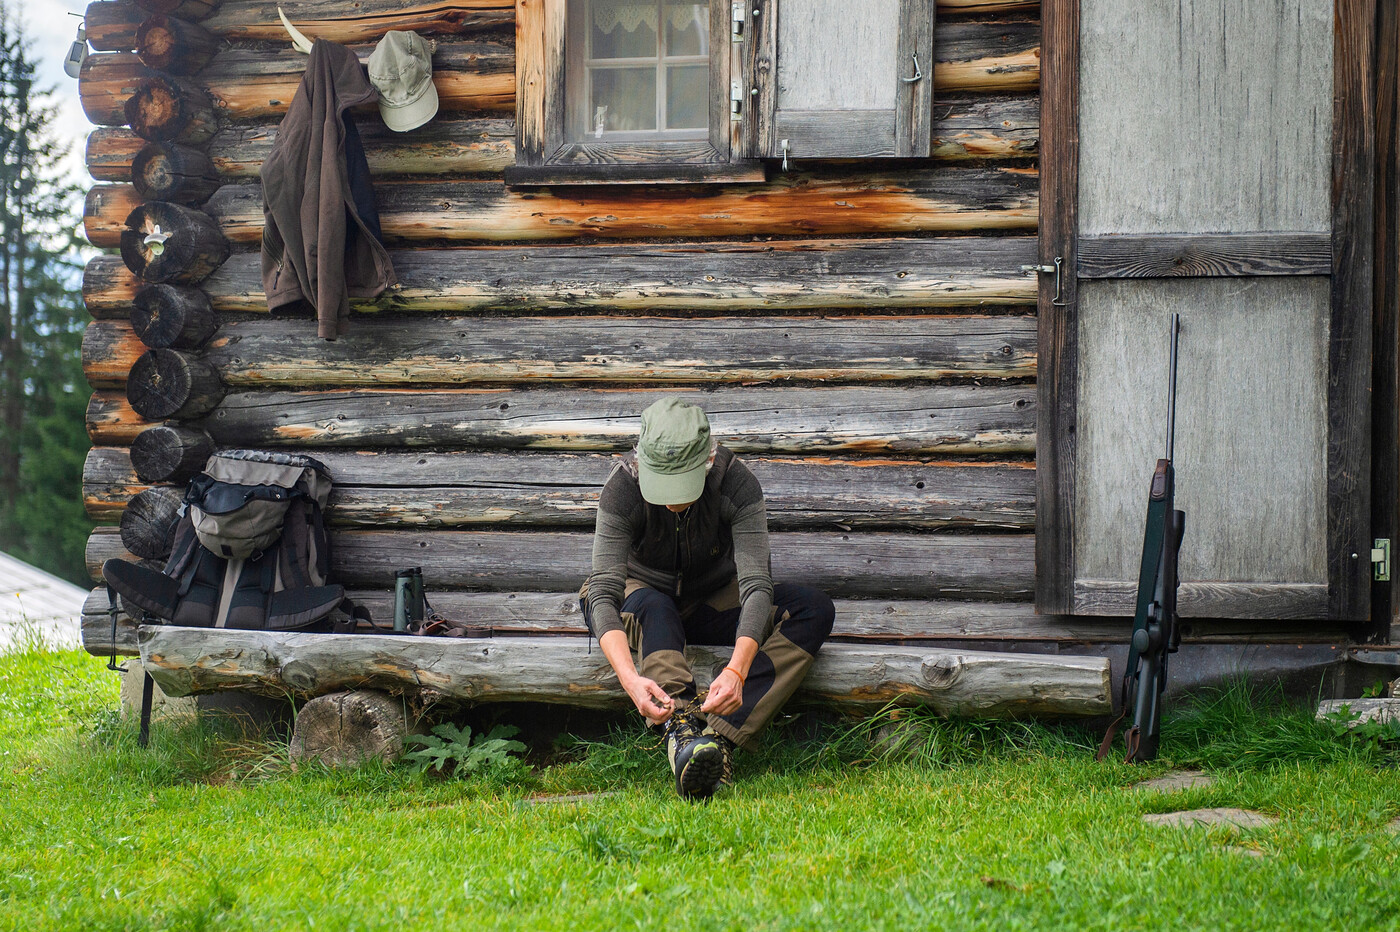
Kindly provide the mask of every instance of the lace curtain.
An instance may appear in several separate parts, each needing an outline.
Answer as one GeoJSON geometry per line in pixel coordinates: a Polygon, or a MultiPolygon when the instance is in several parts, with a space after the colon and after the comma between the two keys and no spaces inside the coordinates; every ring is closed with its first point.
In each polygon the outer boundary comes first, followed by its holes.
{"type": "MultiPolygon", "coordinates": [[[[620,26],[628,32],[634,32],[644,25],[652,32],[659,30],[658,4],[652,0],[592,0],[591,5],[592,16],[595,27],[605,34],[611,34],[620,26]]],[[[666,15],[672,28],[679,31],[693,24],[704,28],[708,4],[692,4],[666,4],[666,15]]]]}

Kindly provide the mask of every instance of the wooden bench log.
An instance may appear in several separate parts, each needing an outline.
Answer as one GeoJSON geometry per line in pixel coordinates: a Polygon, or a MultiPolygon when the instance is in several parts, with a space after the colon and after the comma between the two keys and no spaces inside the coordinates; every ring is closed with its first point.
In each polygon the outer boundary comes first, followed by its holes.
{"type": "Polygon", "coordinates": [[[129,483],[127,487],[139,491],[138,483],[183,483],[200,471],[214,451],[213,441],[204,431],[177,425],[159,425],[142,431],[132,443],[129,452],[116,448],[92,447],[85,463],[85,476],[89,467],[106,475],[113,475],[116,470],[110,471],[96,464],[108,462],[107,456],[115,458],[118,463],[125,458],[131,472],[121,474],[135,479],[136,483],[129,483]]]}
{"type": "Polygon", "coordinates": [[[133,273],[146,282],[190,285],[198,284],[222,264],[230,255],[230,246],[217,227],[205,213],[177,204],[155,201],[136,206],[125,218],[118,242],[123,262],[133,273]],[[147,242],[147,235],[161,231],[169,237],[162,242],[147,242]]]}
{"type": "MultiPolygon", "coordinates": [[[[195,349],[203,345],[218,329],[218,323],[206,294],[201,289],[164,284],[150,284],[141,288],[133,299],[131,317],[131,336],[146,347],[155,348],[195,349]]],[[[93,346],[89,346],[89,335],[85,333],[83,353],[85,369],[90,357],[96,367],[102,357],[98,346],[107,344],[101,335],[93,334],[93,346]]],[[[134,362],[134,357],[125,359],[127,371],[134,362]]],[[[118,339],[127,344],[123,334],[118,339]]]]}
{"type": "MultiPolygon", "coordinates": [[[[597,495],[616,461],[607,454],[357,453],[309,451],[328,467],[336,483],[325,518],[330,525],[344,527],[593,527],[597,495]]],[[[1033,467],[1029,462],[993,463],[989,462],[748,457],[743,459],[764,487],[770,528],[779,529],[852,528],[969,528],[1027,530],[1034,526],[1033,467]]],[[[130,450],[95,446],[88,453],[83,472],[83,493],[89,516],[100,522],[118,521],[132,496],[150,487],[132,463],[156,460],[158,471],[180,462],[185,479],[202,467],[212,446],[204,434],[187,429],[161,426],[144,431],[130,450]]]]}
{"type": "MultiPolygon", "coordinates": [[[[820,381],[828,384],[919,380],[1032,378],[1035,374],[1036,320],[1031,316],[763,318],[507,318],[362,321],[332,344],[318,338],[312,321],[273,319],[230,322],[201,353],[229,388],[429,387],[481,383],[571,381],[729,383],[820,381]]],[[[102,320],[89,324],[83,340],[83,369],[93,387],[121,387],[134,362],[148,347],[174,343],[180,320],[150,315],[139,301],[132,318],[141,328],[102,320]]],[[[212,315],[183,345],[198,345],[213,329],[212,315]]]]}
{"type": "MultiPolygon", "coordinates": [[[[1018,645],[1055,643],[1063,646],[1125,644],[1132,630],[1132,617],[1040,616],[1029,603],[860,599],[837,599],[832,640],[846,644],[889,641],[952,642],[959,646],[1017,650],[1018,645]]],[[[434,608],[447,617],[465,621],[496,636],[588,636],[575,592],[478,592],[442,591],[431,594],[434,608]]],[[[1345,642],[1345,632],[1309,622],[1280,622],[1262,629],[1256,621],[1193,619],[1182,641],[1199,644],[1284,643],[1294,644],[1345,642]]],[[[119,613],[114,643],[105,586],[91,591],[83,609],[82,634],[85,649],[96,656],[127,655],[138,654],[136,631],[140,621],[119,613]]],[[[392,592],[354,589],[348,593],[355,602],[367,606],[376,620],[392,618],[392,592]]]]}
{"type": "MultiPolygon", "coordinates": [[[[182,696],[222,689],[240,689],[262,694],[312,697],[350,689],[372,688],[469,702],[551,702],[597,708],[623,708],[627,700],[600,651],[588,652],[578,639],[502,638],[451,642],[447,639],[299,634],[275,636],[259,632],[145,626],[138,634],[143,662],[167,695],[182,696]]],[[[798,701],[869,710],[891,703],[924,706],[947,716],[1065,716],[1110,714],[1109,662],[1102,658],[830,644],[823,648],[798,694],[798,701]]],[[[701,689],[730,656],[727,648],[692,647],[688,651],[701,689]]]]}
{"type": "MultiPolygon", "coordinates": [[[[641,410],[665,394],[676,394],[706,408],[717,435],[739,453],[941,455],[1034,452],[1035,385],[1006,385],[936,385],[925,388],[716,388],[710,391],[571,389],[469,389],[297,392],[262,391],[230,394],[201,425],[221,445],[375,449],[417,447],[591,451],[627,449],[635,443],[641,410]]],[[[148,421],[107,392],[98,392],[89,408],[89,432],[99,445],[127,445],[148,421]]]]}
{"type": "Polygon", "coordinates": [[[358,689],[321,695],[308,701],[297,714],[294,730],[289,743],[289,756],[294,764],[315,761],[331,767],[356,767],[370,760],[393,761],[402,756],[410,724],[402,700],[379,691],[358,689]]]}
{"type": "Polygon", "coordinates": [[[215,409],[225,393],[217,372],[206,360],[181,351],[166,349],[149,349],[133,363],[126,385],[127,398],[133,410],[141,417],[150,421],[169,419],[188,419],[200,417],[215,409]]]}
{"type": "MultiPolygon", "coordinates": [[[[364,120],[360,130],[371,174],[376,178],[486,174],[498,175],[515,160],[513,120],[445,115],[408,134],[391,132],[378,121],[364,120]]],[[[942,160],[1034,158],[1039,152],[1039,99],[1033,95],[1018,94],[1005,96],[963,95],[940,98],[935,109],[931,157],[942,160]]],[[[235,124],[218,131],[207,145],[211,162],[224,182],[255,179],[276,139],[277,124],[235,124]]],[[[132,178],[132,161],[145,141],[125,127],[100,127],[90,134],[85,148],[88,170],[96,180],[122,182],[132,178]]]]}
{"type": "Polygon", "coordinates": [[[175,75],[190,75],[201,71],[218,49],[218,40],[206,29],[194,23],[163,14],[154,14],[145,19],[138,27],[135,34],[137,55],[144,64],[153,69],[175,75]]]}
{"type": "Polygon", "coordinates": [[[204,202],[221,184],[207,155],[190,147],[163,143],[147,143],[133,159],[130,176],[136,193],[145,200],[168,201],[188,205],[196,205],[204,202]]]}
{"type": "MultiPolygon", "coordinates": [[[[613,313],[777,313],[819,310],[885,312],[896,309],[1034,305],[1037,281],[1019,267],[1036,261],[1035,237],[994,237],[878,238],[840,241],[696,242],[497,246],[398,250],[390,254],[404,288],[390,297],[395,312],[435,312],[597,310],[613,313]]],[[[201,285],[217,312],[262,313],[267,311],[257,253],[234,254],[201,285]]],[[[115,257],[95,256],[85,267],[82,295],[90,313],[99,318],[126,318],[139,283],[115,257]]],[[[375,311],[382,303],[351,301],[352,309],[375,311]]]]}
{"type": "MultiPolygon", "coordinates": [[[[773,575],[777,581],[798,580],[816,584],[835,598],[976,599],[994,601],[1026,601],[1032,597],[1034,536],[977,534],[940,535],[882,532],[788,532],[771,534],[773,575]]],[[[398,568],[421,565],[430,592],[455,589],[559,591],[577,587],[590,572],[592,533],[564,531],[359,530],[331,528],[331,575],[350,588],[388,588],[398,568]]],[[[109,558],[140,560],[124,548],[115,528],[98,527],[89,538],[86,554],[89,573],[98,580],[102,563],[109,558]]]]}
{"type": "Polygon", "coordinates": [[[212,103],[205,92],[192,81],[152,72],[138,82],[132,95],[123,103],[122,116],[135,134],[149,141],[179,142],[194,145],[206,143],[213,135],[217,127],[212,103]]]}
{"type": "MultiPolygon", "coordinates": [[[[992,22],[947,22],[935,30],[933,75],[937,92],[1032,91],[1039,87],[1039,23],[1033,19],[1011,19],[992,22]]],[[[304,69],[304,56],[284,46],[272,50],[231,48],[216,53],[197,78],[225,118],[239,121],[281,116],[292,101],[304,69]]],[[[433,78],[443,113],[470,111],[511,112],[515,107],[515,55],[511,44],[443,37],[433,58],[433,78]]],[[[131,67],[141,65],[136,56],[122,51],[90,55],[78,88],[84,111],[95,125],[122,126],[121,110],[128,96],[131,67]]],[[[372,42],[352,46],[361,60],[367,60],[374,47],[372,42]]],[[[264,25],[281,30],[276,15],[264,25]]]]}
{"type": "MultiPolygon", "coordinates": [[[[499,182],[387,182],[376,187],[385,242],[391,245],[427,240],[500,242],[514,240],[545,241],[594,236],[611,239],[701,237],[889,235],[983,231],[1034,231],[1038,214],[1038,175],[1033,168],[962,166],[859,177],[830,171],[785,174],[766,184],[714,186],[658,191],[642,185],[619,189],[543,189],[526,194],[508,191],[499,182]]],[[[204,206],[230,242],[252,246],[261,242],[264,217],[260,185],[221,186],[204,206]]],[[[89,191],[83,227],[91,243],[100,247],[117,246],[126,209],[138,203],[135,190],[128,185],[98,185],[89,191]]]]}

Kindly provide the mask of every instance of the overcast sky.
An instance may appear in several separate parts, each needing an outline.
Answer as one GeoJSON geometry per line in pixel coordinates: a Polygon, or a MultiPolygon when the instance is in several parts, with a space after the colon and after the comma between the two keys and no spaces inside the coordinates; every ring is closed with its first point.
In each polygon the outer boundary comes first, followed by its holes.
{"type": "Polygon", "coordinates": [[[75,37],[79,19],[67,13],[82,13],[86,8],[88,0],[25,0],[21,3],[10,0],[10,10],[18,12],[31,44],[31,52],[39,62],[38,79],[39,86],[52,88],[59,112],[54,131],[70,151],[67,164],[73,180],[85,186],[92,183],[83,163],[83,151],[87,134],[93,128],[82,111],[79,101],[76,79],[68,78],[63,69],[63,61],[75,37]]]}

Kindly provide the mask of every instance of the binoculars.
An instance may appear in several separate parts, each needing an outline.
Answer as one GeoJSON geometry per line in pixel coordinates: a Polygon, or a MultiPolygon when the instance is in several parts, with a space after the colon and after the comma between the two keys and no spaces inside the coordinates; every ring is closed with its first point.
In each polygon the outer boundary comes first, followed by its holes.
{"type": "Polygon", "coordinates": [[[426,600],[421,567],[413,567],[396,571],[395,576],[393,630],[397,632],[406,632],[411,628],[421,627],[426,615],[426,600]]]}

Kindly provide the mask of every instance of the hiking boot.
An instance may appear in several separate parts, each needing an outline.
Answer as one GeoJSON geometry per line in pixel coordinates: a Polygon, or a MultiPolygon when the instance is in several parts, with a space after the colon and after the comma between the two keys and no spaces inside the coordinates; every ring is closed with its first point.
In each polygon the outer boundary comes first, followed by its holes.
{"type": "Polygon", "coordinates": [[[730,787],[734,784],[733,769],[733,758],[736,746],[733,741],[715,731],[708,725],[701,735],[714,737],[720,744],[723,757],[723,765],[719,782],[719,787],[730,787]]]}
{"type": "Polygon", "coordinates": [[[697,715],[688,711],[676,711],[666,723],[665,732],[668,759],[675,778],[677,791],[680,796],[691,799],[701,799],[710,797],[718,787],[725,770],[725,756],[719,736],[702,734],[697,715]]]}

